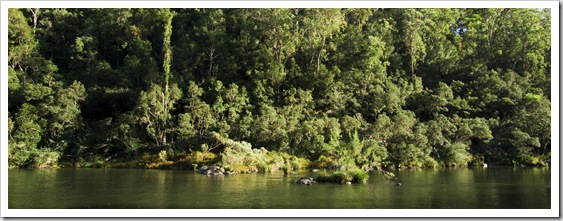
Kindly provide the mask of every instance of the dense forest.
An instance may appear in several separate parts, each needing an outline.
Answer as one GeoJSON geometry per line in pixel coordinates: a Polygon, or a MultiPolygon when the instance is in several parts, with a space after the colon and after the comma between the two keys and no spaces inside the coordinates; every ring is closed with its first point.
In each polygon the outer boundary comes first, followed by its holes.
{"type": "Polygon", "coordinates": [[[551,156],[550,109],[551,40],[550,9],[9,9],[8,95],[9,99],[9,167],[107,167],[190,168],[197,165],[216,163],[231,167],[265,171],[296,169],[301,167],[374,169],[389,167],[434,167],[491,164],[514,165],[546,165],[551,156]]]}

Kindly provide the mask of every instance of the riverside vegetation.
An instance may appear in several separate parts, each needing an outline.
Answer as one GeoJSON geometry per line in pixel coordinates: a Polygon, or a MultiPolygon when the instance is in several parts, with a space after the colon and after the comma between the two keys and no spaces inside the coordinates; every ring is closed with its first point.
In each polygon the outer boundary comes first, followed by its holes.
{"type": "Polygon", "coordinates": [[[8,9],[8,149],[9,166],[15,168],[77,167],[193,168],[204,165],[216,164],[233,171],[290,171],[309,167],[336,169],[336,173],[316,178],[337,182],[365,180],[365,171],[388,167],[430,167],[490,164],[521,165],[547,165],[551,152],[550,134],[551,14],[548,9],[295,9],[8,9]]]}

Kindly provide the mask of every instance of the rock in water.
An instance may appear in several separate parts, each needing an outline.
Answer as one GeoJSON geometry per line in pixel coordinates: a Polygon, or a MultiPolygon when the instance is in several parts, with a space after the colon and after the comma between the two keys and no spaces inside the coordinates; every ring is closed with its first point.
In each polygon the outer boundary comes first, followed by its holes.
{"type": "Polygon", "coordinates": [[[225,174],[225,170],[222,168],[214,165],[212,166],[203,166],[196,170],[198,173],[206,175],[223,175],[225,174]]]}
{"type": "Polygon", "coordinates": [[[312,179],[314,178],[302,178],[293,182],[296,183],[307,185],[312,185],[316,182],[312,179]]]}
{"type": "Polygon", "coordinates": [[[196,171],[201,174],[207,175],[208,168],[207,166],[203,166],[198,169],[196,171]]]}

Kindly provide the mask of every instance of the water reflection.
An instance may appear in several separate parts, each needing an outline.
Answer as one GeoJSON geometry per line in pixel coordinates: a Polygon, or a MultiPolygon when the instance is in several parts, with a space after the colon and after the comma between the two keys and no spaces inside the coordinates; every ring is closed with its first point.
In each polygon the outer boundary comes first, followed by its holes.
{"type": "Polygon", "coordinates": [[[377,172],[371,173],[367,184],[342,185],[338,184],[318,184],[311,186],[292,184],[293,180],[312,175],[307,172],[289,175],[280,173],[264,174],[241,174],[229,176],[205,176],[189,171],[117,169],[56,169],[34,170],[9,170],[9,208],[195,208],[378,208],[522,208],[550,208],[551,198],[550,168],[528,168],[490,167],[488,168],[476,168],[394,171],[403,186],[397,186],[395,181],[386,180],[377,172]]]}

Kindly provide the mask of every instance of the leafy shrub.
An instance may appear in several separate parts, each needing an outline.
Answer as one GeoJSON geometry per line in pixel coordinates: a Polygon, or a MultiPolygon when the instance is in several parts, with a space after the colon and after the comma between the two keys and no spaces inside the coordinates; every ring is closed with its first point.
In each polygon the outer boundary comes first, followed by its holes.
{"type": "Polygon", "coordinates": [[[342,183],[346,182],[345,179],[344,174],[340,171],[336,171],[330,174],[324,171],[321,171],[316,175],[315,180],[318,182],[325,182],[338,183],[342,183]]]}
{"type": "Polygon", "coordinates": [[[267,155],[269,160],[267,164],[272,167],[270,171],[284,170],[284,173],[288,173],[290,171],[297,170],[305,168],[309,166],[311,162],[307,159],[291,155],[287,153],[273,151],[269,151],[267,155]]]}
{"type": "Polygon", "coordinates": [[[321,155],[318,159],[313,162],[313,166],[319,168],[328,168],[331,164],[332,166],[332,161],[333,161],[332,157],[328,157],[324,155],[321,155]]]}
{"type": "Polygon", "coordinates": [[[304,168],[308,166],[310,162],[309,160],[290,155],[290,154],[273,151],[269,151],[262,147],[260,148],[253,148],[250,143],[243,141],[235,141],[231,139],[222,137],[216,133],[212,136],[226,147],[220,155],[221,157],[221,162],[225,167],[237,172],[243,172],[260,171],[269,172],[279,170],[281,169],[287,172],[291,170],[304,168]]]}
{"type": "Polygon", "coordinates": [[[265,171],[266,172],[270,172],[282,169],[282,170],[292,169],[288,167],[285,162],[284,154],[274,151],[270,151],[266,154],[267,160],[268,158],[267,165],[265,171]]]}
{"type": "Polygon", "coordinates": [[[220,154],[221,158],[221,162],[224,166],[229,168],[237,172],[246,172],[262,170],[265,171],[266,168],[264,168],[268,161],[265,155],[269,152],[263,148],[257,149],[253,149],[251,144],[244,141],[239,142],[226,138],[225,138],[222,144],[226,146],[225,147],[224,151],[220,154]]]}
{"type": "Polygon", "coordinates": [[[166,151],[167,150],[163,150],[159,152],[158,157],[159,155],[159,160],[163,162],[169,161],[168,160],[168,155],[166,151]]]}
{"type": "MultiPolygon", "coordinates": [[[[294,156],[292,156],[290,157],[291,165],[295,171],[301,169],[306,168],[311,164],[310,160],[307,159],[294,156]]],[[[285,155],[289,156],[291,155],[287,154],[285,155]]]]}
{"type": "Polygon", "coordinates": [[[483,155],[479,154],[474,154],[472,159],[470,163],[469,161],[469,165],[474,166],[483,166],[481,165],[485,164],[485,159],[483,155]]]}
{"type": "Polygon", "coordinates": [[[348,182],[352,180],[351,176],[349,176],[350,174],[340,171],[336,171],[332,173],[333,174],[329,176],[329,181],[336,183],[343,183],[348,182]]]}
{"type": "Polygon", "coordinates": [[[8,155],[8,161],[9,167],[22,167],[27,164],[27,163],[33,152],[32,150],[27,150],[30,148],[25,148],[26,144],[22,142],[18,143],[13,142],[9,142],[8,144],[9,148],[8,155]]]}
{"type": "Polygon", "coordinates": [[[53,151],[46,149],[36,150],[32,155],[33,161],[33,166],[39,168],[46,168],[57,167],[60,154],[59,152],[53,151]]]}
{"type": "Polygon", "coordinates": [[[362,183],[366,183],[369,176],[366,172],[360,169],[354,169],[347,172],[351,175],[352,179],[351,182],[362,183]]]}
{"type": "Polygon", "coordinates": [[[209,152],[204,152],[196,151],[187,155],[187,157],[185,157],[185,159],[192,163],[201,164],[208,164],[215,161],[218,157],[215,153],[209,152]]]}
{"type": "Polygon", "coordinates": [[[429,156],[426,156],[424,160],[424,167],[429,168],[435,168],[439,167],[439,163],[436,160],[429,156]]]}

